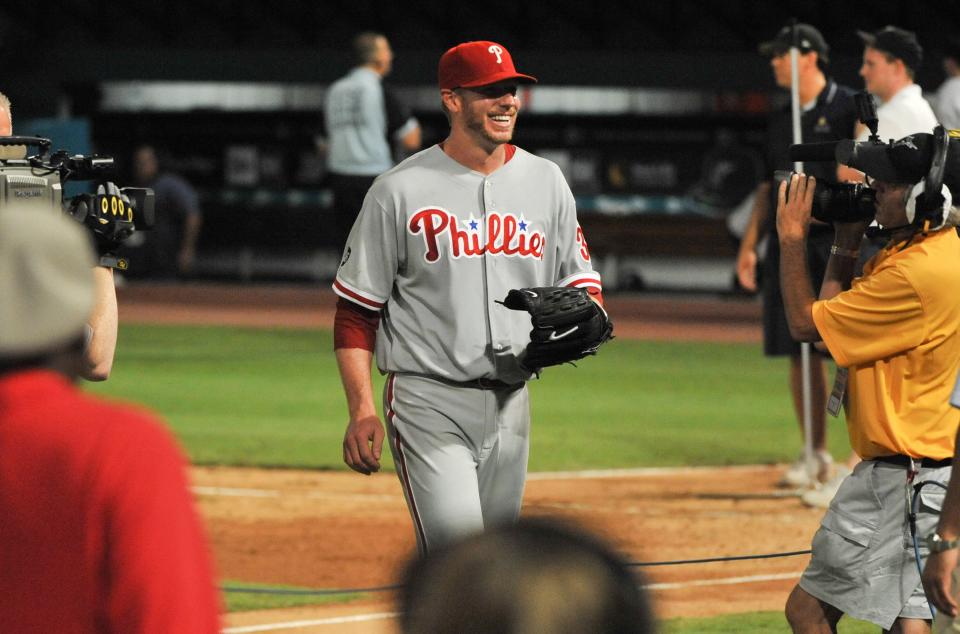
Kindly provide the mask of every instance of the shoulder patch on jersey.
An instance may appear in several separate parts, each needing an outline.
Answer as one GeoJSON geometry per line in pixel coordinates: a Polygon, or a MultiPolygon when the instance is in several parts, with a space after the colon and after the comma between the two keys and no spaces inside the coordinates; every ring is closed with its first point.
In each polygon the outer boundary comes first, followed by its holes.
{"type": "Polygon", "coordinates": [[[345,251],[344,255],[340,263],[338,268],[342,267],[346,264],[350,257],[352,252],[351,248],[348,246],[345,251]]]}

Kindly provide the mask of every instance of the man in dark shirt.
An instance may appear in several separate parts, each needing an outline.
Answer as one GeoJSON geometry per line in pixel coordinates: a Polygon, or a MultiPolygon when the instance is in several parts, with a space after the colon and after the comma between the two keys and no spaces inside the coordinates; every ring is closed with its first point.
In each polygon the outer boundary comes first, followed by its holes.
{"type": "MultiPolygon", "coordinates": [[[[793,164],[788,155],[789,147],[793,142],[791,109],[786,108],[773,114],[768,128],[763,181],[758,186],[751,218],[741,244],[737,262],[738,281],[748,291],[757,291],[758,247],[766,235],[766,255],[760,267],[763,303],[764,351],[767,356],[790,356],[790,387],[797,418],[803,420],[802,377],[800,346],[790,335],[779,284],[779,249],[773,212],[776,208],[776,189],[773,179],[774,170],[793,170],[793,164]]],[[[810,25],[798,24],[799,48],[797,66],[802,138],[803,143],[832,141],[853,137],[857,119],[852,90],[836,83],[824,74],[828,58],[829,48],[819,31],[810,25]]],[[[832,458],[826,448],[825,410],[826,392],[825,368],[822,357],[811,353],[811,411],[813,448],[817,464],[816,476],[812,481],[802,458],[789,469],[781,483],[786,486],[803,487],[828,480],[832,474],[832,458]]],[[[792,40],[791,26],[786,26],[772,40],[761,45],[760,52],[769,58],[777,86],[790,90],[792,81],[790,48],[792,40]]],[[[833,235],[831,226],[816,223],[811,229],[808,241],[808,260],[816,294],[822,281],[833,235]]],[[[834,164],[812,163],[804,169],[819,180],[838,181],[837,168],[834,164]]]]}
{"type": "Polygon", "coordinates": [[[175,174],[162,170],[156,151],[151,145],[144,145],[136,149],[133,156],[134,179],[138,186],[153,188],[155,194],[156,220],[152,231],[143,233],[144,249],[133,257],[131,273],[135,275],[143,273],[152,277],[164,277],[187,276],[193,272],[196,256],[196,248],[202,224],[203,217],[196,190],[183,178],[175,174]]]}

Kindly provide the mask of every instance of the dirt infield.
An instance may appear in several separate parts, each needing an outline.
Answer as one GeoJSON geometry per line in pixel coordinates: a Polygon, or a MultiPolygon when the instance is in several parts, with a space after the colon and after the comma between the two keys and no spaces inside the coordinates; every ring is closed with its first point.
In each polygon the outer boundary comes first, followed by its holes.
{"type": "MultiPolygon", "coordinates": [[[[195,468],[193,474],[202,513],[207,522],[221,577],[262,584],[291,584],[315,588],[377,587],[396,584],[396,573],[415,548],[410,520],[394,475],[380,474],[367,478],[352,474],[217,468],[195,468]]],[[[747,469],[701,469],[658,475],[628,475],[597,478],[548,478],[530,480],[525,494],[524,515],[551,515],[573,520],[606,537],[633,561],[646,562],[805,550],[822,513],[804,508],[795,497],[778,497],[774,484],[781,471],[773,466],[747,469]]],[[[664,618],[780,609],[806,561],[806,555],[766,560],[643,568],[649,584],[672,584],[653,591],[658,614],[664,618]]],[[[372,600],[346,606],[231,614],[228,621],[232,626],[330,619],[333,615],[383,613],[394,609],[389,595],[378,595],[372,600]]],[[[351,632],[391,632],[390,619],[346,626],[351,632]]],[[[295,630],[323,633],[337,631],[333,623],[295,630]]]]}
{"type": "MultiPolygon", "coordinates": [[[[193,468],[192,477],[213,546],[220,577],[255,584],[288,584],[318,588],[374,587],[395,584],[397,571],[414,549],[411,525],[396,476],[381,473],[367,478],[352,473],[221,468],[193,468]]],[[[786,497],[773,486],[781,471],[775,467],[720,469],[693,469],[613,474],[535,474],[527,486],[523,513],[530,515],[552,515],[574,520],[605,536],[633,561],[655,561],[806,550],[822,512],[804,508],[795,497],[786,497]]],[[[262,287],[129,285],[119,290],[121,322],[209,323],[272,327],[330,327],[336,298],[329,291],[299,287],[262,287]]],[[[779,610],[807,560],[806,556],[762,560],[644,568],[660,617],[701,616],[761,610],[779,610]]],[[[633,338],[760,342],[759,305],[747,300],[613,296],[607,302],[619,336],[633,338]]],[[[342,605],[229,614],[227,632],[264,631],[394,633],[392,596],[377,593],[368,600],[342,605]]]]}
{"type": "MultiPolygon", "coordinates": [[[[286,327],[305,328],[332,327],[336,297],[328,287],[284,286],[264,286],[131,284],[118,289],[121,322],[156,323],[195,323],[266,327],[286,327]]],[[[757,301],[735,298],[728,299],[630,295],[613,295],[605,301],[615,323],[617,336],[636,339],[753,342],[761,342],[760,306],[757,301]]]]}

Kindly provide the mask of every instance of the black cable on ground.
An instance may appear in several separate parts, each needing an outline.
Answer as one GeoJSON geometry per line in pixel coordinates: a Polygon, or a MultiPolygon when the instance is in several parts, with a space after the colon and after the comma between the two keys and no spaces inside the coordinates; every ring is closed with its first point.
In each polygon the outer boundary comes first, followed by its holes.
{"type": "Polygon", "coordinates": [[[392,591],[400,589],[402,585],[393,585],[391,586],[384,586],[361,588],[331,589],[292,589],[276,588],[229,586],[222,587],[221,591],[228,593],[257,594],[286,595],[298,595],[317,596],[352,594],[357,594],[392,591]]]}
{"type": "Polygon", "coordinates": [[[811,554],[812,550],[803,550],[778,553],[755,555],[734,556],[710,558],[685,560],[680,560],[653,562],[630,562],[625,565],[635,567],[647,567],[673,565],[691,564],[747,560],[764,559],[811,554]]]}
{"type": "MultiPolygon", "coordinates": [[[[401,589],[401,585],[392,585],[362,588],[332,589],[290,589],[257,587],[225,586],[220,589],[227,593],[286,595],[321,596],[386,592],[401,589]]],[[[654,562],[629,562],[625,565],[632,567],[646,567],[720,562],[765,559],[811,554],[811,550],[802,550],[767,554],[734,556],[698,559],[662,561],[654,562]]]]}

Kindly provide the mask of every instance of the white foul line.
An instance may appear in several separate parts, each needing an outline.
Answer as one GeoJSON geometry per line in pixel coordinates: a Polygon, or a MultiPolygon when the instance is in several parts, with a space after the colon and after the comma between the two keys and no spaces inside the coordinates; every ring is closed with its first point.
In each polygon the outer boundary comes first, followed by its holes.
{"type": "MultiPolygon", "coordinates": [[[[776,468],[777,465],[733,465],[727,466],[684,467],[662,467],[569,471],[543,472],[528,473],[526,479],[530,481],[543,481],[577,479],[600,479],[673,475],[699,474],[713,472],[746,472],[776,468]]],[[[242,497],[279,497],[285,494],[280,490],[228,487],[193,486],[191,490],[198,495],[242,497]]],[[[346,497],[370,499],[395,500],[396,496],[377,494],[350,493],[346,494],[333,494],[318,492],[309,492],[305,497],[318,498],[337,498],[346,497]]]]}
{"type": "Polygon", "coordinates": [[[593,470],[542,472],[527,473],[527,480],[595,479],[673,475],[699,474],[713,472],[745,472],[769,469],[776,465],[730,465],[726,466],[702,466],[668,467],[634,468],[593,470]]]}
{"type": "MultiPolygon", "coordinates": [[[[223,634],[240,634],[306,627],[390,619],[399,616],[400,612],[383,612],[370,614],[328,618],[308,621],[297,621],[249,626],[234,627],[223,630],[223,634]]],[[[798,572],[785,573],[687,581],[683,582],[648,584],[640,587],[647,590],[670,590],[691,587],[700,587],[771,581],[786,580],[799,578],[802,573],[798,572]]]]}
{"type": "Polygon", "coordinates": [[[234,627],[223,629],[222,634],[240,634],[306,627],[370,621],[394,618],[400,615],[399,611],[379,613],[365,614],[312,620],[294,621],[281,623],[234,627]]]}
{"type": "Polygon", "coordinates": [[[744,583],[793,579],[800,577],[802,573],[798,572],[792,572],[790,573],[784,573],[765,575],[759,575],[716,579],[696,580],[684,582],[650,584],[642,586],[644,589],[653,590],[667,590],[691,587],[698,587],[722,585],[732,585],[744,583]]]}
{"type": "Polygon", "coordinates": [[[243,488],[221,487],[193,486],[192,491],[199,495],[223,496],[246,497],[280,497],[280,491],[274,490],[243,488]]]}
{"type": "MultiPolygon", "coordinates": [[[[297,495],[275,489],[263,489],[230,487],[194,486],[190,488],[193,493],[199,496],[253,497],[258,498],[273,498],[297,495]]],[[[377,500],[391,502],[400,498],[396,495],[378,494],[367,494],[354,492],[329,493],[325,492],[309,491],[300,496],[311,499],[322,499],[335,500],[352,499],[377,500]]]]}

